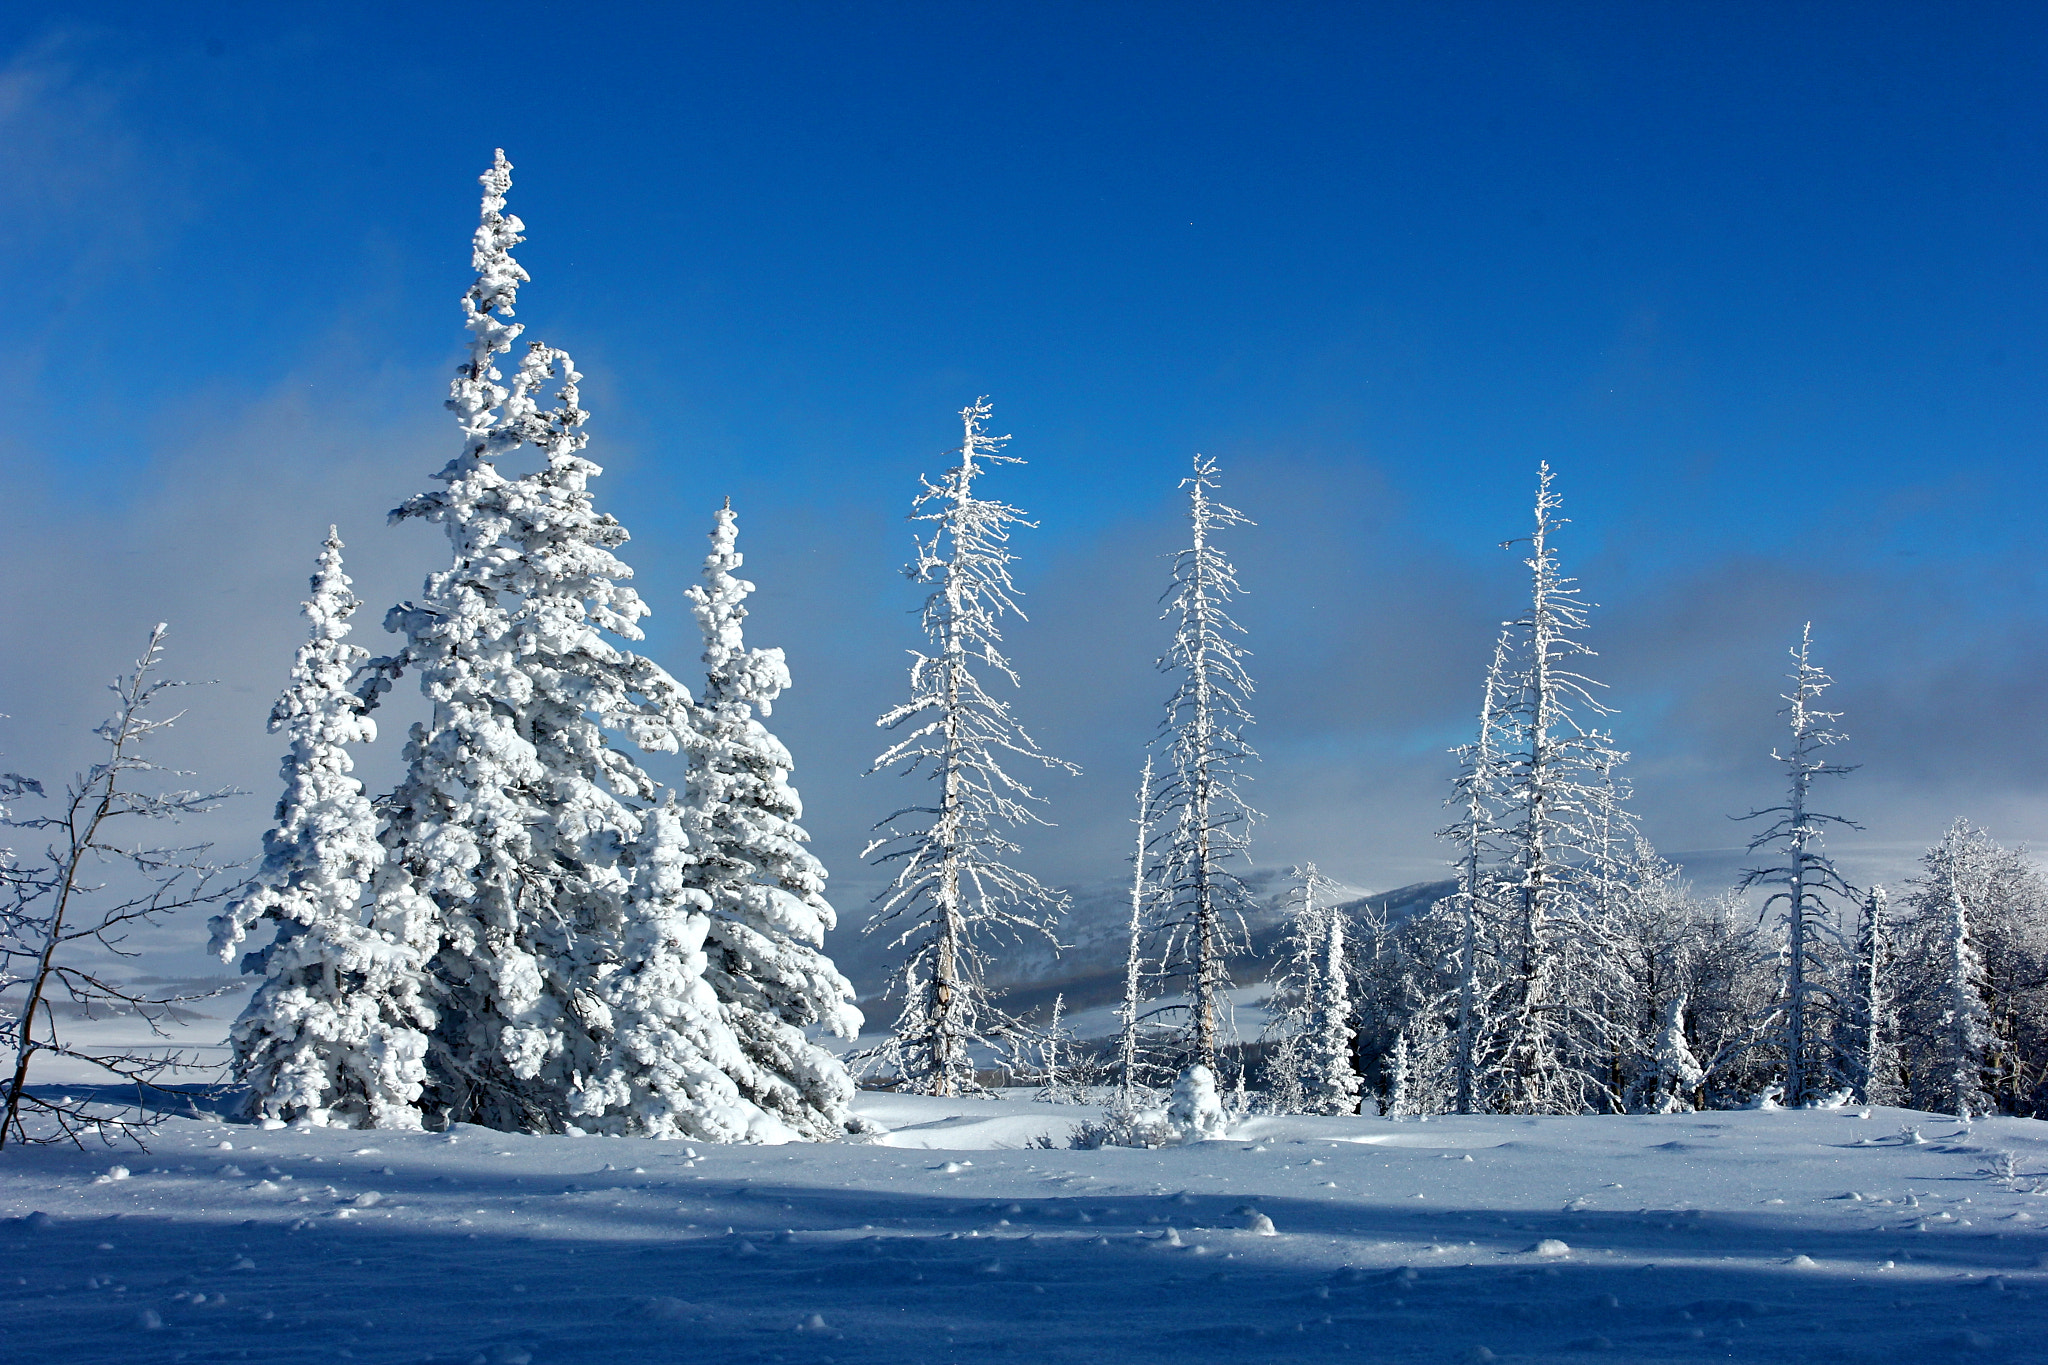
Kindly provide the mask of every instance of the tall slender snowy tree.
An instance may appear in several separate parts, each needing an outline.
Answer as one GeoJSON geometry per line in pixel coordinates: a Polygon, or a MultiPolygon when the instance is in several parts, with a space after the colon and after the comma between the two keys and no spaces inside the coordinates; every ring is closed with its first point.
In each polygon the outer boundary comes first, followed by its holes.
{"type": "Polygon", "coordinates": [[[709,915],[707,979],[749,1063],[733,1075],[748,1100],[804,1134],[823,1139],[845,1133],[854,1086],[841,1061],[807,1036],[813,1026],[845,1039],[855,1037],[862,1023],[851,986],[823,951],[824,936],[837,925],[836,912],[824,896],[826,869],[806,847],[801,802],[790,778],[794,763],[784,745],[760,722],[791,681],[781,649],[748,649],[742,629],[753,584],[734,575],[744,562],[736,547],[736,517],[728,504],[717,513],[701,585],[688,592],[704,637],[707,677],[701,700],[700,743],[691,753],[686,804],[691,813],[692,859],[683,880],[705,894],[709,915]]]}
{"type": "Polygon", "coordinates": [[[1159,667],[1180,677],[1161,727],[1169,758],[1156,805],[1171,826],[1157,837],[1163,842],[1162,897],[1166,905],[1166,969],[1187,998],[1183,1061],[1216,1071],[1228,1011],[1228,957],[1241,948],[1246,891],[1235,870],[1249,847],[1249,828],[1259,815],[1240,794],[1246,764],[1258,756],[1243,735],[1252,722],[1247,700],[1253,688],[1243,663],[1249,652],[1238,640],[1244,630],[1228,613],[1229,602],[1240,593],[1234,567],[1213,541],[1217,532],[1251,522],[1242,513],[1215,500],[1219,469],[1212,459],[1196,455],[1192,475],[1181,483],[1190,495],[1190,543],[1176,554],[1164,615],[1176,623],[1174,638],[1159,667]]]}
{"type": "Polygon", "coordinates": [[[878,864],[896,868],[868,930],[896,926],[891,946],[906,952],[890,989],[902,1000],[890,1053],[905,1086],[936,1096],[977,1090],[971,1049],[1007,1022],[989,999],[985,976],[990,940],[1005,934],[1045,934],[1067,901],[1006,860],[1020,850],[1006,831],[1045,820],[1032,808],[1039,799],[1003,766],[1008,755],[1071,773],[1078,769],[1043,752],[974,672],[977,663],[1016,686],[1019,679],[1000,650],[1002,615],[1018,614],[1009,541],[1012,526],[1032,526],[1014,506],[974,496],[974,481],[991,466],[1023,463],[1002,451],[1009,438],[987,434],[991,406],[984,397],[960,412],[964,433],[957,463],[936,482],[924,478],[911,518],[932,527],[907,572],[915,582],[932,584],[921,619],[934,653],[913,652],[910,700],[879,717],[878,726],[910,731],[880,754],[870,770],[922,775],[937,788],[929,802],[903,807],[878,824],[881,833],[866,849],[878,864]]]}
{"type": "Polygon", "coordinates": [[[1846,1037],[1842,1052],[1854,1100],[1863,1104],[1895,1104],[1902,1100],[1898,1085],[1898,1021],[1893,980],[1894,926],[1890,923],[1888,898],[1884,887],[1873,885],[1864,896],[1852,957],[1853,976],[1842,1013],[1846,1037]]]}
{"type": "Polygon", "coordinates": [[[1485,679],[1477,739],[1457,750],[1461,768],[1448,803],[1462,806],[1461,818],[1438,836],[1455,842],[1459,933],[1457,954],[1456,1027],[1450,1044],[1454,1111],[1463,1115],[1487,1106],[1480,1090],[1480,1071],[1493,991],[1491,924],[1497,913],[1498,876],[1491,866],[1500,832],[1498,809],[1501,797],[1502,753],[1513,737],[1506,712],[1512,637],[1505,629],[1498,637],[1485,679]]]}
{"type": "Polygon", "coordinates": [[[1295,884],[1287,891],[1286,926],[1278,950],[1278,971],[1270,980],[1271,992],[1266,1005],[1268,1022],[1265,1033],[1270,1045],[1265,1064],[1267,1101],[1275,1113],[1292,1114],[1318,1112],[1310,1109],[1308,1079],[1310,1053],[1317,1030],[1320,977],[1326,966],[1329,908],[1320,903],[1317,886],[1309,880],[1312,867],[1295,869],[1295,884]]]}
{"type": "Polygon", "coordinates": [[[1118,1087],[1117,1105],[1124,1113],[1134,1112],[1140,1089],[1147,1087],[1154,1078],[1145,1033],[1153,1014],[1146,985],[1144,947],[1154,892],[1149,876],[1154,760],[1149,752],[1145,758],[1137,795],[1136,835],[1132,859],[1132,874],[1123,995],[1120,1005],[1116,1068],[1118,1087]]]}
{"type": "Polygon", "coordinates": [[[1850,820],[1814,810],[1812,784],[1817,777],[1847,775],[1853,768],[1828,761],[1824,753],[1846,737],[1830,727],[1840,714],[1819,709],[1820,697],[1833,680],[1812,660],[1810,622],[1792,651],[1794,692],[1784,696],[1791,737],[1787,750],[1771,754],[1787,770],[1788,792],[1785,804],[1750,812],[1744,819],[1769,818],[1769,823],[1748,845],[1749,852],[1769,851],[1772,863],[1744,872],[1741,888],[1780,887],[1766,896],[1764,914],[1777,907],[1784,938],[1781,985],[1772,1028],[1784,1055],[1784,1105],[1795,1108],[1819,1099],[1822,1086],[1841,1082],[1822,1045],[1823,1013],[1839,1001],[1827,978],[1829,941],[1840,936],[1833,904],[1854,899],[1854,892],[1821,848],[1828,825],[1860,829],[1850,820]]]}
{"type": "Polygon", "coordinates": [[[1572,1113],[1588,1107],[1590,1078],[1583,1054],[1591,992],[1573,976],[1599,972],[1603,960],[1590,941],[1601,932],[1587,884],[1599,858],[1599,818],[1612,802],[1611,773],[1625,759],[1605,732],[1582,725],[1577,713],[1610,714],[1591,691],[1598,685],[1574,666],[1594,653],[1583,641],[1588,607],[1575,580],[1563,575],[1553,538],[1564,519],[1556,515],[1562,504],[1548,463],[1540,466],[1530,550],[1531,604],[1515,625],[1524,649],[1517,697],[1506,708],[1513,739],[1501,759],[1502,840],[1507,850],[1501,1003],[1499,1107],[1515,1113],[1572,1113]]]}
{"type": "Polygon", "coordinates": [[[360,605],[342,568],[342,541],[330,526],[303,610],[311,625],[310,638],[298,648],[289,684],[272,710],[269,728],[290,738],[281,769],[286,789],[276,808],[276,824],[265,836],[263,861],[246,889],[212,923],[214,951],[226,962],[256,926],[268,920],[275,929],[270,942],[241,957],[242,970],[263,977],[231,1031],[235,1075],[247,1085],[251,1116],[345,1127],[418,1128],[427,1034],[436,1023],[426,997],[420,948],[366,924],[363,892],[383,858],[374,810],[354,774],[348,744],[374,741],[377,727],[350,686],[367,652],[347,642],[349,619],[360,605]]]}
{"type": "MultiPolygon", "coordinates": [[[[429,578],[422,600],[392,608],[385,625],[406,637],[398,653],[375,668],[374,692],[408,669],[417,673],[433,714],[411,732],[403,781],[384,801],[386,861],[375,878],[376,926],[428,956],[438,1022],[429,1047],[425,1111],[440,1121],[469,1121],[503,1129],[561,1131],[575,1124],[623,1131],[688,1132],[673,1099],[597,1080],[620,1029],[618,973],[668,982],[661,997],[643,1002],[675,1025],[669,1047],[691,1046],[693,1074],[722,1076],[738,1045],[719,1019],[700,1016],[708,992],[685,988],[704,959],[688,947],[700,925],[667,937],[658,970],[633,956],[650,945],[638,916],[673,897],[635,883],[640,869],[670,869],[685,861],[681,820],[654,817],[657,786],[610,737],[623,734],[641,749],[671,751],[696,743],[689,695],[658,667],[615,641],[638,641],[645,611],[616,552],[628,534],[593,504],[577,373],[565,352],[531,342],[508,388],[494,363],[521,333],[512,311],[526,273],[511,256],[524,225],[502,211],[512,169],[501,153],[485,176],[482,218],[472,247],[477,278],[462,300],[472,340],[448,400],[463,433],[463,450],[436,476],[444,488],[412,497],[393,516],[441,524],[455,552],[452,567],[429,578]],[[543,463],[530,474],[509,477],[497,463],[523,446],[537,449],[543,463]],[[558,381],[556,406],[543,411],[537,395],[558,381]]],[[[710,1133],[750,1130],[755,1119],[727,1080],[701,1091],[710,1133]]]]}
{"type": "Polygon", "coordinates": [[[1317,933],[1317,966],[1314,976],[1304,1072],[1305,1110],[1311,1114],[1340,1115],[1358,1112],[1362,1084],[1355,1065],[1345,911],[1332,900],[1337,887],[1311,863],[1299,871],[1304,906],[1317,933]]]}
{"type": "Polygon", "coordinates": [[[1923,955],[1916,1021],[1919,1025],[1917,1102],[1966,1117],[1994,1111],[1996,1105],[1986,1081],[1998,1074],[1997,1055],[2002,1048],[1987,998],[1989,982],[1982,945],[1982,926],[1994,918],[1995,869],[2004,851],[1967,821],[1957,820],[1924,856],[1924,873],[1915,881],[1916,936],[1923,955]]]}

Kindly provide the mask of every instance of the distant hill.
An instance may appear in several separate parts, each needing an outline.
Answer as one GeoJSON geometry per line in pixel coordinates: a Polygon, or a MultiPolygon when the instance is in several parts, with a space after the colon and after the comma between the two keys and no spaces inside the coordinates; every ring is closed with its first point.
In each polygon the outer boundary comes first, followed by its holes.
{"type": "MultiPolygon", "coordinates": [[[[1127,947],[1128,888],[1107,884],[1075,897],[1075,906],[1064,927],[1063,950],[1056,955],[1041,943],[1018,948],[1000,962],[990,981],[1002,994],[1004,1008],[1027,1019],[1045,1013],[1055,996],[1064,995],[1067,1011],[1078,1011],[1118,1001],[1122,995],[1127,947]]],[[[1279,870],[1256,870],[1244,878],[1255,905],[1246,918],[1251,951],[1232,961],[1232,978],[1241,985],[1264,981],[1275,963],[1286,922],[1286,898],[1293,879],[1279,870]]],[[[1424,882],[1373,894],[1345,886],[1340,906],[1355,912],[1378,911],[1395,923],[1423,910],[1455,889],[1454,881],[1424,882]]]]}

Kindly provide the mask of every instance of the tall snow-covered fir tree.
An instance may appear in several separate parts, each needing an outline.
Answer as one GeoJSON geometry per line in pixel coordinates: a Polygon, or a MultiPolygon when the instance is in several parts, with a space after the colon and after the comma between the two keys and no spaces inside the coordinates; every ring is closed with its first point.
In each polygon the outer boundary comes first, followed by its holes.
{"type": "Polygon", "coordinates": [[[1306,1113],[1327,1115],[1358,1113],[1362,1085],[1355,1063],[1345,912],[1332,900],[1337,887],[1311,863],[1298,872],[1303,902],[1317,935],[1317,960],[1307,1035],[1303,1081],[1306,1113]]]}
{"type": "Polygon", "coordinates": [[[1316,1032],[1319,984],[1326,957],[1328,908],[1319,903],[1318,888],[1307,879],[1312,868],[1295,870],[1295,884],[1288,889],[1286,926],[1278,948],[1278,970],[1269,979],[1271,990],[1266,1006],[1268,1021],[1265,1034],[1270,1043],[1265,1062],[1267,1102],[1277,1114],[1309,1113],[1306,1079],[1313,1036],[1316,1032]]]}
{"type": "Polygon", "coordinates": [[[1978,828],[1958,819],[1923,857],[1924,872],[1915,882],[1916,938],[1921,946],[1918,1069],[1915,1102],[1966,1117],[1992,1112],[1996,1106],[1985,1080],[1997,1077],[2000,1040],[1994,1030],[1979,922],[1993,919],[1993,870],[2002,851],[1978,828]]]}
{"type": "Polygon", "coordinates": [[[885,749],[869,770],[923,776],[933,794],[884,818],[866,854],[895,871],[868,930],[895,932],[891,945],[906,954],[890,988],[902,1003],[888,1055],[906,1088],[937,1096],[977,1090],[971,1049],[1007,1024],[989,997],[984,974],[991,942],[1006,934],[1046,934],[1067,900],[1007,861],[1020,850],[1007,831],[1044,820],[1032,808],[1039,799],[1004,766],[1012,757],[1071,773],[1076,768],[1043,752],[974,672],[977,664],[1017,686],[1018,678],[1001,651],[1001,617],[1017,610],[1010,528],[1033,525],[1012,505],[975,496],[975,481],[992,466],[1023,462],[1002,452],[1008,438],[987,434],[990,404],[984,397],[962,411],[963,433],[958,462],[936,482],[925,478],[911,517],[931,527],[907,573],[914,581],[934,585],[922,608],[922,624],[934,652],[913,651],[910,700],[880,716],[878,726],[909,732],[885,749]]]}
{"type": "Polygon", "coordinates": [[[1788,786],[1785,804],[1750,812],[1744,819],[1769,818],[1769,824],[1749,842],[1748,852],[1769,852],[1771,863],[1745,872],[1740,887],[1778,887],[1765,898],[1764,914],[1776,907],[1784,938],[1781,981],[1771,1029],[1783,1054],[1785,1106],[1801,1107],[1820,1099],[1824,1087],[1845,1082],[1825,1045],[1825,1013],[1839,1002],[1838,993],[1828,984],[1829,947],[1839,936],[1836,902],[1854,903],[1854,892],[1822,850],[1824,830],[1830,825],[1858,828],[1851,820],[1814,810],[1812,785],[1817,777],[1846,775],[1852,768],[1827,761],[1826,751],[1846,738],[1831,727],[1840,714],[1819,709],[1820,697],[1833,680],[1812,660],[1810,622],[1792,651],[1794,692],[1784,695],[1791,739],[1784,753],[1773,750],[1772,758],[1785,766],[1788,786]]]}
{"type": "Polygon", "coordinates": [[[342,568],[342,541],[330,526],[304,606],[311,637],[298,648],[289,684],[272,710],[269,729],[290,739],[281,769],[285,785],[260,865],[247,888],[212,921],[212,948],[225,962],[265,920],[274,927],[270,942],[242,956],[241,969],[263,977],[231,1030],[234,1075],[247,1085],[251,1117],[346,1127],[417,1129],[427,1032],[436,1020],[426,1001],[419,948],[366,924],[363,892],[383,858],[374,810],[355,776],[347,745],[374,741],[377,727],[350,686],[366,651],[348,643],[349,619],[360,605],[342,568]]]}
{"type": "Polygon", "coordinates": [[[813,1026],[850,1040],[862,1026],[852,987],[823,951],[824,936],[837,925],[836,912],[824,896],[826,869],[810,851],[788,750],[760,721],[791,682],[781,649],[748,649],[743,627],[753,583],[735,576],[743,561],[736,547],[736,517],[729,504],[717,514],[701,585],[688,590],[703,637],[707,676],[700,703],[701,744],[692,750],[686,795],[693,856],[683,880],[708,898],[707,979],[748,1062],[733,1075],[748,1100],[809,1137],[828,1138],[845,1133],[854,1086],[842,1062],[807,1036],[813,1026]]]}
{"type": "Polygon", "coordinates": [[[1155,837],[1163,844],[1161,878],[1165,939],[1164,970],[1186,998],[1182,1062],[1216,1069],[1227,1022],[1230,956],[1241,947],[1247,893],[1235,870],[1249,847],[1249,828],[1258,815],[1240,794],[1246,764],[1258,756],[1243,735],[1252,722],[1247,700],[1253,688],[1243,662],[1250,652],[1238,641],[1244,630],[1229,614],[1229,603],[1240,591],[1234,567],[1215,542],[1216,532],[1251,523],[1246,516],[1212,497],[1219,484],[1216,461],[1197,454],[1191,476],[1181,482],[1190,495],[1190,542],[1176,554],[1164,615],[1176,623],[1174,638],[1158,666],[1180,678],[1166,706],[1161,735],[1169,756],[1156,804],[1166,827],[1155,837]]]}
{"type": "Polygon", "coordinates": [[[1519,684],[1505,709],[1512,736],[1500,759],[1501,840],[1505,850],[1499,1051],[1492,1063],[1500,1077],[1496,1107],[1512,1113],[1574,1113],[1589,1107],[1592,1082],[1585,1060],[1589,1004],[1597,995],[1603,958],[1594,941],[1602,931],[1588,884],[1600,858],[1600,820],[1611,819],[1613,770],[1625,759],[1605,732],[1582,725],[1577,713],[1609,714],[1590,689],[1599,685],[1577,670],[1576,661],[1594,653],[1580,638],[1587,626],[1587,606],[1575,581],[1562,573],[1554,542],[1562,501],[1546,463],[1540,469],[1527,567],[1531,574],[1531,607],[1515,624],[1522,652],[1519,684]]]}
{"type": "Polygon", "coordinates": [[[385,624],[405,640],[379,667],[375,689],[410,669],[432,705],[431,719],[412,728],[402,782],[383,802],[386,861],[375,879],[376,925],[428,956],[438,1023],[430,1041],[424,1109],[436,1119],[527,1131],[599,1130],[711,1137],[748,1136],[771,1121],[739,1094],[728,1073],[742,1055],[702,984],[702,903],[675,895],[675,870],[688,863],[684,822],[612,736],[623,735],[644,750],[671,751],[697,744],[689,695],[657,665],[615,642],[639,640],[644,607],[616,553],[628,534],[593,504],[577,373],[565,352],[531,342],[508,388],[495,364],[522,331],[510,318],[527,275],[511,255],[524,225],[502,211],[511,171],[501,152],[487,174],[473,257],[477,278],[462,300],[472,342],[447,402],[462,429],[462,451],[436,476],[443,488],[411,498],[393,517],[441,524],[455,551],[451,568],[430,577],[420,600],[393,608],[385,624]],[[610,1062],[619,1039],[640,1037],[656,1018],[665,1075],[694,1078],[661,1091],[623,1081],[610,1062]],[[540,468],[508,477],[498,462],[524,446],[538,450],[540,468]],[[560,383],[554,407],[543,411],[537,397],[550,382],[560,383]],[[666,929],[649,929],[650,907],[664,907],[666,929]]]}
{"type": "Polygon", "coordinates": [[[1923,872],[1911,881],[1902,922],[1897,926],[1893,973],[1901,1069],[1910,1079],[1909,1102],[1917,1107],[2048,1117],[2048,933],[2048,878],[2024,849],[2003,848],[1982,828],[1959,819],[1923,857],[1923,872]]]}

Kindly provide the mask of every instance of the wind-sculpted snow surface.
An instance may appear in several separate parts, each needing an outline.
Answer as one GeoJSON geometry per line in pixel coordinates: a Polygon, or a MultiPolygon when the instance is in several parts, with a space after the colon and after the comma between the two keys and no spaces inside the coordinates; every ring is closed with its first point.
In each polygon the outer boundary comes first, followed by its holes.
{"type": "Polygon", "coordinates": [[[150,1154],[39,1149],[12,1154],[0,1196],[0,1337],[7,1359],[423,1362],[544,1365],[560,1362],[1068,1362],[1386,1360],[2037,1361],[2048,1320],[2048,1196],[2031,1193],[2048,1167],[2048,1125],[2020,1119],[1953,1120],[1893,1109],[1575,1118],[1250,1118],[1211,1141],[1152,1150],[1036,1148],[1099,1110],[1026,1101],[862,1094],[855,1109],[891,1131],[875,1143],[766,1147],[506,1134],[463,1125],[448,1133],[267,1129],[205,1117],[172,1120],[150,1154]]]}

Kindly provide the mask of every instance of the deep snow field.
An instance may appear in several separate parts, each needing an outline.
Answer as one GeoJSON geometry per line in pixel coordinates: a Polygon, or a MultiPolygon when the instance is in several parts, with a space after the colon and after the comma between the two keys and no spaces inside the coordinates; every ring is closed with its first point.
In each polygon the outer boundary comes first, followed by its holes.
{"type": "Polygon", "coordinates": [[[0,1359],[11,1362],[340,1361],[515,1365],[567,1362],[791,1362],[1433,1360],[2048,1360],[2048,1195],[1990,1173],[2008,1151],[2026,1176],[2048,1172],[2048,1123],[2000,1118],[1962,1124],[1905,1110],[1721,1113],[1648,1118],[1247,1119],[1225,1140],[1159,1150],[1034,1148],[1095,1111],[1013,1098],[943,1101],[869,1094],[860,1110],[892,1131],[875,1144],[771,1148],[507,1135],[465,1126],[445,1135],[263,1129],[197,1113],[168,1122],[146,1152],[15,1148],[0,1154],[0,1359]]]}

